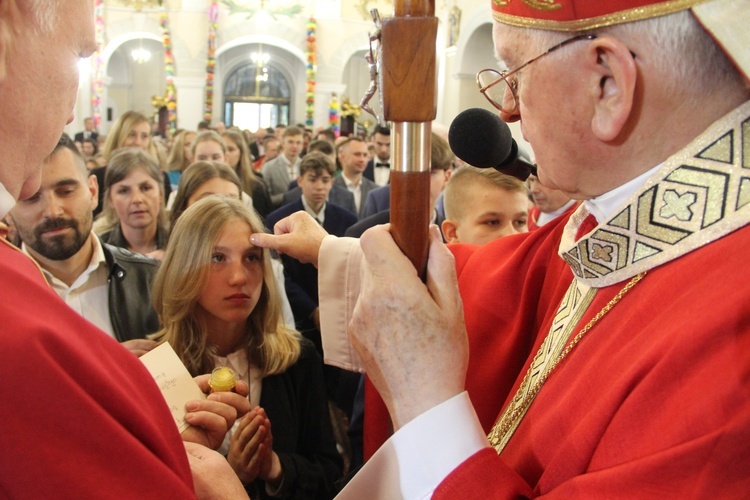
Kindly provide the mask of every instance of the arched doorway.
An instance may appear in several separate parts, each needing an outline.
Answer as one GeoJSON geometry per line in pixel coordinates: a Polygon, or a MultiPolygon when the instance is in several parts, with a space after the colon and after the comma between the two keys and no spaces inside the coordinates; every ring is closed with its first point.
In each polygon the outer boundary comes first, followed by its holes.
{"type": "Polygon", "coordinates": [[[226,80],[224,91],[224,120],[227,125],[255,131],[259,128],[273,127],[278,124],[288,125],[290,120],[291,87],[285,75],[272,65],[259,61],[246,64],[235,69],[226,80]]]}
{"type": "Polygon", "coordinates": [[[142,36],[124,41],[116,47],[107,60],[106,75],[109,80],[107,91],[107,99],[101,111],[103,121],[101,129],[106,132],[113,121],[128,110],[135,110],[151,116],[157,111],[153,105],[153,97],[165,95],[166,83],[164,67],[164,53],[161,41],[154,39],[153,35],[146,33],[136,33],[142,36]]]}

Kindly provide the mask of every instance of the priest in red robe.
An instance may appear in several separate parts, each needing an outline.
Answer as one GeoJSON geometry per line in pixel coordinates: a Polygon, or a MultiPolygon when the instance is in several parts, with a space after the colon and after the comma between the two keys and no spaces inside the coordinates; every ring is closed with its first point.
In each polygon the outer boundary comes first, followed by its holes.
{"type": "Polygon", "coordinates": [[[383,226],[366,233],[359,244],[326,236],[318,252],[296,246],[312,223],[299,216],[276,225],[277,237],[256,236],[255,241],[319,263],[321,288],[341,297],[320,297],[324,338],[335,329],[345,336],[328,343],[327,360],[354,369],[355,354],[346,341],[347,331],[360,362],[386,402],[395,433],[341,494],[346,498],[367,490],[368,498],[528,498],[547,495],[563,498],[741,498],[750,490],[750,291],[746,284],[750,271],[742,250],[750,243],[750,95],[746,26],[750,20],[746,0],[602,0],[492,1],[496,53],[508,68],[483,84],[485,93],[505,121],[517,121],[534,150],[542,182],[584,202],[574,213],[529,234],[504,238],[483,247],[452,246],[449,250],[433,234],[425,286],[383,226]],[[328,323],[326,309],[337,311],[328,323]]]}
{"type": "MultiPolygon", "coordinates": [[[[0,496],[10,498],[187,498],[206,495],[221,499],[245,493],[223,457],[200,445],[218,445],[240,409],[246,411],[241,395],[212,395],[208,399],[188,403],[186,419],[191,425],[181,437],[156,383],[138,359],[67,306],[47,284],[38,266],[2,237],[0,255],[0,496]]],[[[11,0],[0,9],[0,115],[13,118],[0,125],[0,218],[5,217],[17,200],[33,196],[39,188],[42,162],[58,141],[66,123],[71,123],[78,82],[77,63],[96,49],[91,0],[47,1],[11,0]]],[[[58,235],[74,229],[62,226],[55,230],[58,235]]]]}

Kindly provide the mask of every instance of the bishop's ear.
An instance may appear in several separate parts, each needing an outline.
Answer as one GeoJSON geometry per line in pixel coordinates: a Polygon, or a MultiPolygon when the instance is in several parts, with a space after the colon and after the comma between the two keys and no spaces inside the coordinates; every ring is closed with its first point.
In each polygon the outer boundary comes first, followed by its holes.
{"type": "Polygon", "coordinates": [[[607,35],[599,37],[592,41],[587,50],[595,51],[590,60],[595,60],[592,76],[592,85],[596,85],[593,94],[596,100],[594,104],[594,113],[592,117],[592,131],[597,138],[603,141],[610,141],[615,140],[625,127],[633,109],[637,77],[637,69],[634,54],[620,41],[607,35]]]}

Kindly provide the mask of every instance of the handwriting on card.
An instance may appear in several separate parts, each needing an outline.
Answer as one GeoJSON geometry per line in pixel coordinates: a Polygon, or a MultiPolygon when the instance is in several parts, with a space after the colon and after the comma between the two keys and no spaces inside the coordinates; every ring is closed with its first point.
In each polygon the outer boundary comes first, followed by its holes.
{"type": "Polygon", "coordinates": [[[205,399],[205,395],[200,389],[169,343],[163,343],[148,353],[140,357],[140,359],[154,378],[171,412],[179,431],[184,431],[189,425],[184,418],[186,413],[185,406],[189,400],[205,399]]]}

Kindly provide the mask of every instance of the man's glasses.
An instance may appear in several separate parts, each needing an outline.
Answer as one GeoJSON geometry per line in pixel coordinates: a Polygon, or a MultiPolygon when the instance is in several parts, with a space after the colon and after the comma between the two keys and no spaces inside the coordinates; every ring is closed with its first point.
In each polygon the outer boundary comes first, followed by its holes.
{"type": "Polygon", "coordinates": [[[518,87],[518,82],[516,75],[519,71],[546,55],[564,46],[576,41],[583,40],[594,40],[598,35],[588,34],[590,35],[579,35],[565,40],[537,56],[524,63],[512,70],[500,71],[493,69],[486,69],[482,70],[477,74],[476,79],[480,92],[487,98],[490,103],[500,111],[511,114],[517,111],[518,107],[518,99],[517,95],[518,87]]]}

